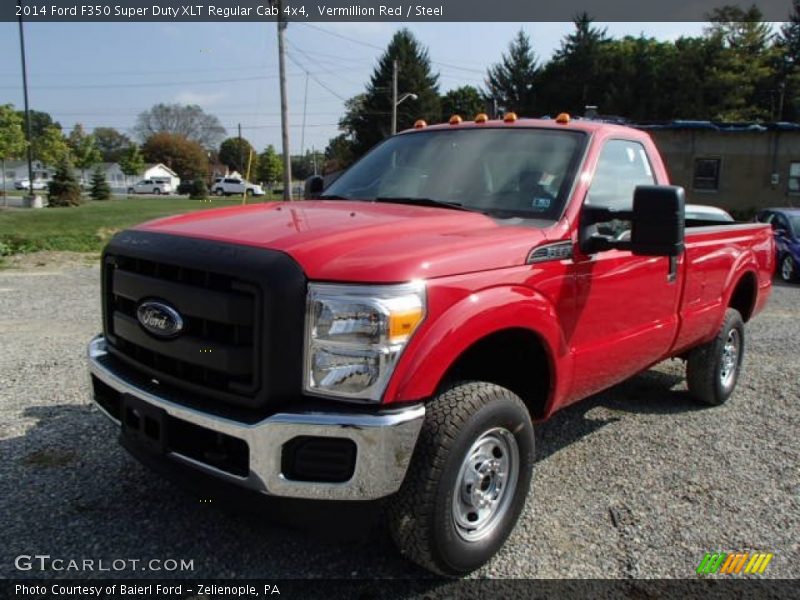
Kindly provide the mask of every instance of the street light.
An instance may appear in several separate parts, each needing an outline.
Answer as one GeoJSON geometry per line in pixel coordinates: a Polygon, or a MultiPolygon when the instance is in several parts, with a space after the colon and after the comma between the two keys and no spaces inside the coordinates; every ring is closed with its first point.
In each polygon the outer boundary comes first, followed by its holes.
{"type": "Polygon", "coordinates": [[[396,134],[397,130],[397,107],[407,99],[416,100],[418,99],[418,95],[414,93],[404,93],[399,99],[394,102],[392,116],[392,135],[396,134]]]}
{"type": "Polygon", "coordinates": [[[393,136],[397,131],[397,107],[404,101],[408,99],[417,100],[418,98],[417,94],[413,93],[404,93],[398,100],[398,60],[393,60],[392,95],[392,115],[391,132],[393,136]]]}

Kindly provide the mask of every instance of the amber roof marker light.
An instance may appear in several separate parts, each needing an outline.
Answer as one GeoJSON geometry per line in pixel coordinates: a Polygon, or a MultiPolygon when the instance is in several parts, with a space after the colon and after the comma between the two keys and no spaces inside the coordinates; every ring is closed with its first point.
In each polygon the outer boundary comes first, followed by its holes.
{"type": "Polygon", "coordinates": [[[487,114],[485,113],[480,113],[475,116],[474,122],[478,124],[485,123],[489,120],[487,114]]]}
{"type": "Polygon", "coordinates": [[[504,115],[503,121],[506,123],[513,123],[517,121],[518,117],[516,113],[514,112],[509,112],[504,115]]]}
{"type": "Polygon", "coordinates": [[[456,114],[455,114],[450,117],[449,122],[450,125],[457,125],[461,124],[463,120],[461,116],[456,114]]]}
{"type": "Polygon", "coordinates": [[[571,120],[571,118],[569,114],[564,112],[565,113],[561,113],[555,118],[556,123],[564,125],[569,124],[571,120]]]}
{"type": "Polygon", "coordinates": [[[427,127],[427,123],[424,119],[420,119],[416,121],[415,122],[413,126],[416,129],[421,129],[427,127]]]}

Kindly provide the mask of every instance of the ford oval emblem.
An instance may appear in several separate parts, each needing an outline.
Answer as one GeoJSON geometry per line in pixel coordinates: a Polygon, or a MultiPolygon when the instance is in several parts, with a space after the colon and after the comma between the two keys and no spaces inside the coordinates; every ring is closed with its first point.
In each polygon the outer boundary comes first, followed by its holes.
{"type": "Polygon", "coordinates": [[[184,321],[180,314],[172,307],[164,303],[156,301],[147,301],[140,303],[137,309],[137,319],[145,330],[158,337],[165,338],[173,337],[179,334],[184,328],[184,321]]]}

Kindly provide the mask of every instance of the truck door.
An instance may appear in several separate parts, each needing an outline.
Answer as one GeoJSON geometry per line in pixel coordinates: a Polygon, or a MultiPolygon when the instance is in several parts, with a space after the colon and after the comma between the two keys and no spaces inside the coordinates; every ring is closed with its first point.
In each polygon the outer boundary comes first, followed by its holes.
{"type": "MultiPolygon", "coordinates": [[[[581,398],[611,386],[646,368],[663,357],[670,348],[677,330],[680,277],[670,276],[670,259],[666,257],[650,257],[634,256],[631,252],[614,249],[587,255],[576,251],[574,262],[576,281],[576,319],[570,342],[574,358],[573,399],[581,398]]],[[[620,210],[631,210],[635,186],[657,184],[645,147],[637,141],[611,139],[604,142],[584,204],[620,210]]],[[[614,220],[597,225],[597,234],[620,240],[630,239],[630,221],[614,220]]]]}

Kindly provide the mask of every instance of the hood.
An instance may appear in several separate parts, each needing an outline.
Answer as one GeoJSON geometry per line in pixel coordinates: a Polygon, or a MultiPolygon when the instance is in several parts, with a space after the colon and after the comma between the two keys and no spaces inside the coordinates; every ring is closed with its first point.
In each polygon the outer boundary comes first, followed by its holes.
{"type": "Polygon", "coordinates": [[[544,231],[529,227],[521,227],[477,213],[442,208],[353,201],[303,201],[261,204],[204,211],[160,219],[140,225],[136,229],[273,249],[286,253],[301,265],[309,279],[326,281],[399,282],[523,265],[530,249],[545,239],[544,231]]]}

